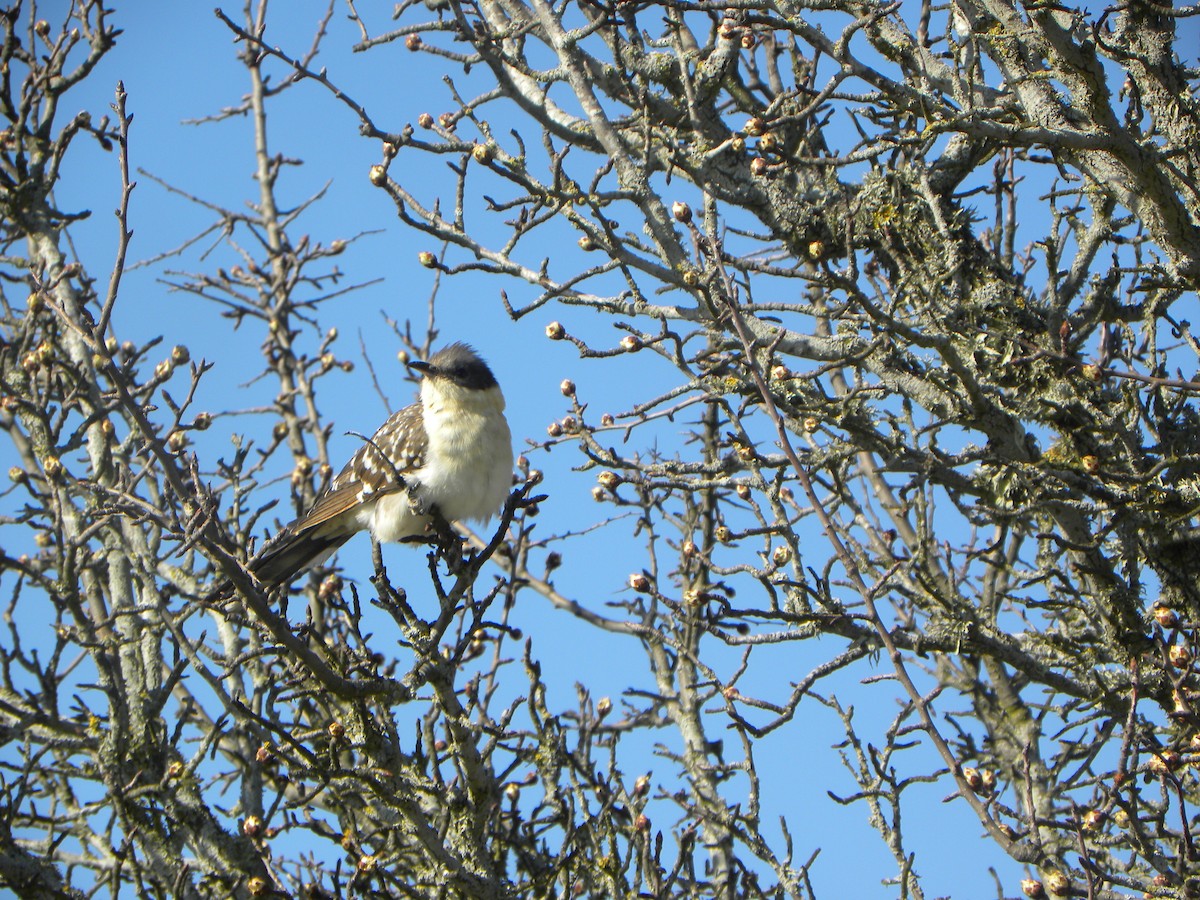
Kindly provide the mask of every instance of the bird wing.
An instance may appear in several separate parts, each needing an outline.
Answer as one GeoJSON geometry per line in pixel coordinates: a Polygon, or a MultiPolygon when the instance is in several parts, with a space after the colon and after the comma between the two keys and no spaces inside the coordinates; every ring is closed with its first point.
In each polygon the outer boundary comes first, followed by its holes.
{"type": "Polygon", "coordinates": [[[428,445],[421,405],[414,403],[392,415],[376,432],[368,442],[364,443],[316,501],[311,509],[289,528],[296,534],[313,529],[364,503],[402,488],[401,478],[407,477],[424,465],[428,445]]]}

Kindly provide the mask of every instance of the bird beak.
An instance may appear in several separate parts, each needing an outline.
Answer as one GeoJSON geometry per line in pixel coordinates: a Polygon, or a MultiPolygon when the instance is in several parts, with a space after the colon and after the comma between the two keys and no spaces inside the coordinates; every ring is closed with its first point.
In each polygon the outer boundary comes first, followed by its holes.
{"type": "Polygon", "coordinates": [[[433,370],[429,363],[424,361],[411,361],[406,364],[410,368],[424,374],[428,373],[433,370]]]}

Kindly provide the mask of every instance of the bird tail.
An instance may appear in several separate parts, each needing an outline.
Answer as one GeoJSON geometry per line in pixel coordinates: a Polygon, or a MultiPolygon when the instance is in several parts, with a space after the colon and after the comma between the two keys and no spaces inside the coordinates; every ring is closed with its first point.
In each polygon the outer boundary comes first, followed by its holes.
{"type": "MultiPolygon", "coordinates": [[[[289,584],[301,571],[324,561],[349,539],[351,533],[322,533],[316,529],[294,530],[290,526],[275,536],[254,558],[247,563],[247,567],[265,586],[274,587],[289,584]]],[[[225,580],[209,593],[208,600],[233,594],[231,581],[225,580]]]]}
{"type": "Polygon", "coordinates": [[[270,585],[278,585],[288,583],[301,571],[324,561],[349,539],[352,533],[322,533],[320,529],[307,529],[293,532],[289,527],[274,538],[247,566],[259,580],[270,585]]]}

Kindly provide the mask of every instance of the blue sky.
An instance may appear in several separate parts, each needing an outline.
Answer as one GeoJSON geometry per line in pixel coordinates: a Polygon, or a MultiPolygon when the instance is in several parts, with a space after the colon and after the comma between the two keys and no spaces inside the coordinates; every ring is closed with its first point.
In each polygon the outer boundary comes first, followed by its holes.
{"type": "MultiPolygon", "coordinates": [[[[361,361],[360,340],[374,361],[392,409],[411,400],[384,316],[421,327],[435,275],[417,264],[418,251],[441,249],[397,223],[390,201],[367,182],[368,167],[379,161],[379,145],[358,137],[355,117],[318,86],[307,82],[288,91],[271,108],[272,149],[304,164],[287,168],[281,182],[283,195],[295,204],[328,186],[327,196],[304,216],[300,230],[325,243],[370,231],[337,260],[348,282],[375,282],[327,308],[322,323],[339,327],[338,355],[357,364],[353,371],[328,378],[321,398],[325,415],[336,420],[332,455],[340,461],[358,444],[343,431],[371,432],[387,411],[361,361]]],[[[133,166],[208,201],[236,208],[256,197],[250,123],[243,117],[199,126],[184,124],[238,103],[248,86],[228,32],[204,3],[142,3],[116,15],[125,33],[98,71],[67,101],[100,117],[121,79],[135,120],[130,141],[133,166]]],[[[469,340],[490,360],[510,400],[510,419],[519,452],[527,440],[541,441],[547,424],[567,411],[558,383],[569,376],[595,412],[619,410],[657,374],[642,361],[612,364],[582,363],[571,346],[545,340],[544,327],[552,318],[611,347],[622,335],[603,319],[550,306],[519,323],[510,322],[499,301],[501,287],[519,304],[536,295],[519,285],[470,276],[442,282],[437,316],[444,340],[469,340]]],[[[895,894],[878,883],[896,868],[867,822],[865,806],[837,807],[825,793],[851,794],[856,789],[829,748],[843,737],[833,713],[807,699],[795,721],[764,739],[756,755],[768,792],[765,822],[786,814],[799,860],[822,848],[812,876],[819,896],[869,897],[895,894]]],[[[123,338],[141,340],[165,332],[167,345],[186,342],[193,356],[217,363],[201,392],[201,409],[269,403],[270,385],[239,386],[260,358],[254,327],[232,333],[212,307],[168,287],[170,269],[198,270],[229,264],[229,253],[210,237],[175,260],[135,268],[127,274],[115,327],[123,338]],[[198,253],[216,243],[208,260],[198,253]]],[[[1016,893],[1016,867],[987,842],[964,802],[942,802],[952,789],[946,782],[914,788],[905,830],[928,896],[972,897],[995,894],[989,864],[1001,871],[1009,894],[1016,893]]],[[[426,110],[435,115],[452,107],[449,91],[428,58],[395,45],[357,56],[348,51],[359,35],[337,7],[322,57],[331,78],[394,131],[426,110]]],[[[638,649],[582,626],[529,591],[513,615],[533,643],[556,702],[569,707],[578,681],[615,700],[630,683],[650,684],[638,649]]],[[[115,157],[82,140],[67,164],[57,201],[64,209],[91,208],[93,216],[72,230],[72,238],[92,275],[103,277],[116,245],[115,207],[120,187],[115,157]]],[[[566,564],[555,576],[563,591],[596,608],[622,595],[628,573],[643,566],[641,546],[628,523],[565,546],[566,564]]],[[[134,260],[148,260],[177,247],[213,222],[211,216],[140,174],[131,209],[134,260]]],[[[571,472],[578,460],[566,446],[532,454],[533,464],[548,472],[543,529],[578,527],[607,513],[589,497],[594,475],[571,472]]],[[[788,685],[841,648],[829,638],[760,651],[755,676],[742,690],[783,699],[788,685]]],[[[862,686],[857,680],[884,670],[862,666],[833,683],[845,705],[855,705],[864,735],[876,735],[895,714],[897,690],[890,682],[862,686]]],[[[307,48],[323,7],[310,1],[275,5],[267,40],[297,55],[307,48]]],[[[422,555],[393,547],[386,552],[392,574],[417,597],[425,566],[422,555]]],[[[217,456],[231,432],[253,433],[265,419],[220,420],[203,449],[217,456]]],[[[652,770],[664,783],[674,780],[669,764],[645,748],[632,752],[625,771],[652,770]]],[[[406,153],[403,164],[431,168],[411,172],[405,182],[446,183],[440,164],[406,153]]],[[[350,574],[366,575],[367,542],[356,541],[340,557],[350,574]]],[[[572,243],[544,249],[564,270],[580,255],[572,243]]]]}

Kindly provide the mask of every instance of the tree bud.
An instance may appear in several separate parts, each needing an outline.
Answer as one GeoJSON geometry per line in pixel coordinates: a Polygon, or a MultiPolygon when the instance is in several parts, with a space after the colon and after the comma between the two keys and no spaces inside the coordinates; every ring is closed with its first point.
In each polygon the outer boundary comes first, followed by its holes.
{"type": "Polygon", "coordinates": [[[1070,880],[1063,872],[1056,870],[1051,870],[1045,874],[1045,886],[1053,896],[1062,896],[1068,894],[1070,890],[1070,880]]]}

